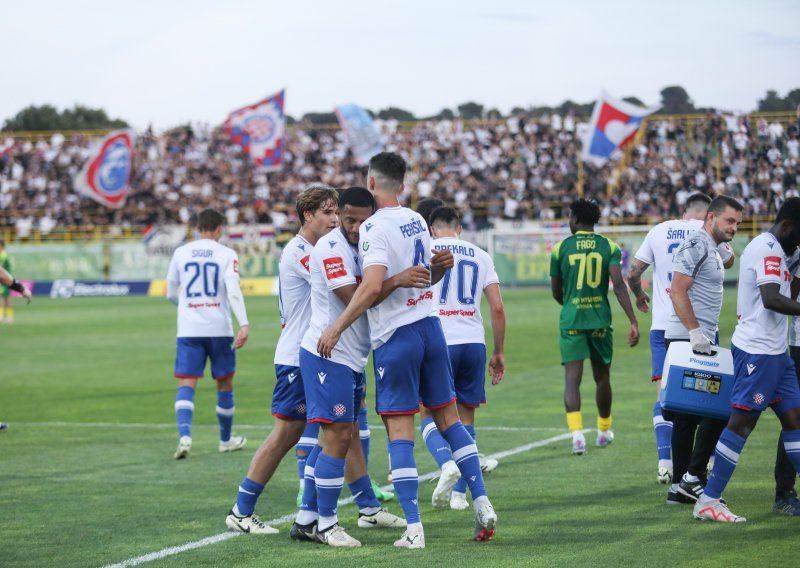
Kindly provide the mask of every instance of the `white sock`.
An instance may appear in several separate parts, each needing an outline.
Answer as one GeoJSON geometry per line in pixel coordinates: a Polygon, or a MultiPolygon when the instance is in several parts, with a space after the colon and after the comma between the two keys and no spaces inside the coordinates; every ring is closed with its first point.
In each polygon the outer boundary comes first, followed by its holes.
{"type": "Polygon", "coordinates": [[[318,529],[320,532],[325,530],[331,527],[337,523],[339,519],[335,516],[331,517],[322,517],[320,516],[318,520],[318,529]]]}
{"type": "Polygon", "coordinates": [[[476,509],[480,507],[484,504],[490,504],[490,503],[487,496],[485,495],[484,495],[474,499],[473,504],[476,509]]]}
{"type": "Polygon", "coordinates": [[[409,523],[407,526],[407,533],[413,534],[422,533],[423,531],[423,526],[421,522],[417,522],[419,523],[409,523]]]}
{"type": "Polygon", "coordinates": [[[318,513],[311,511],[302,509],[297,513],[296,522],[301,525],[307,525],[312,523],[318,519],[318,513]]]}

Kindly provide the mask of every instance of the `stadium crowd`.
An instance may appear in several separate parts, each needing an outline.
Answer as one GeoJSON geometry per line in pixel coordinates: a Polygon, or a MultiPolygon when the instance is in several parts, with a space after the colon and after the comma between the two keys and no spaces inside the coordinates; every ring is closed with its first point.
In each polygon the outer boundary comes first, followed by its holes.
{"type": "MultiPolygon", "coordinates": [[[[295,127],[288,130],[284,167],[279,172],[261,173],[222,130],[201,126],[177,128],[156,137],[149,130],[137,138],[137,153],[128,201],[121,210],[109,210],[73,192],[72,178],[87,157],[91,140],[81,135],[68,139],[58,133],[48,140],[16,141],[10,138],[0,144],[0,228],[14,226],[17,239],[29,238],[35,229],[46,235],[58,227],[108,227],[114,230],[153,223],[185,223],[202,208],[214,207],[224,211],[229,223],[272,222],[278,227],[294,228],[294,197],[310,182],[320,181],[339,188],[354,185],[363,179],[363,169],[357,166],[340,129],[295,127]]],[[[388,150],[399,152],[409,161],[412,173],[409,185],[416,189],[416,198],[438,197],[462,210],[465,227],[483,228],[496,219],[556,219],[578,193],[579,124],[573,116],[553,114],[535,117],[517,116],[490,123],[466,123],[456,120],[422,121],[408,127],[393,121],[378,121],[388,150]]],[[[798,193],[798,126],[711,112],[704,118],[690,120],[650,120],[620,169],[615,161],[598,168],[587,164],[583,175],[585,195],[600,202],[604,219],[676,217],[690,192],[725,193],[745,202],[745,216],[774,214],[784,199],[798,193]]]]}

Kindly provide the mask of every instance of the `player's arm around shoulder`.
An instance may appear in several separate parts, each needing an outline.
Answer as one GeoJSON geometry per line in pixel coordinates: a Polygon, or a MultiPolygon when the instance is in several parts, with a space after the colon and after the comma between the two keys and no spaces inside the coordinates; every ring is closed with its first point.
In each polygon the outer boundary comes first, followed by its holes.
{"type": "Polygon", "coordinates": [[[506,320],[504,307],[501,296],[499,283],[491,283],[483,291],[490,309],[491,324],[493,333],[494,348],[489,363],[489,370],[493,385],[497,385],[502,380],[504,376],[506,366],[504,356],[504,346],[506,327],[506,320]]]}
{"type": "Polygon", "coordinates": [[[386,270],[385,266],[378,264],[374,264],[366,267],[363,271],[362,281],[358,286],[349,303],[337,320],[324,330],[318,341],[317,350],[321,357],[330,358],[333,350],[340,338],[343,331],[362,315],[371,307],[380,294],[386,270]]]}

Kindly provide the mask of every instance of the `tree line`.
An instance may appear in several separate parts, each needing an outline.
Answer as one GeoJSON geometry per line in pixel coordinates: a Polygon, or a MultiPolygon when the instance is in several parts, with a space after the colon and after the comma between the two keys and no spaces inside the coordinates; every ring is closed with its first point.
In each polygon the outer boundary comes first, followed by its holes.
{"type": "MultiPolygon", "coordinates": [[[[111,119],[104,110],[78,105],[60,112],[53,105],[31,105],[21,110],[14,116],[5,120],[2,131],[45,131],[106,129],[127,127],[128,123],[121,119],[111,119]]],[[[402,108],[392,106],[376,111],[366,110],[372,117],[387,120],[410,121],[434,119],[499,119],[505,116],[496,108],[486,108],[480,103],[470,101],[458,105],[455,109],[445,108],[433,115],[416,117],[412,112],[402,108]]],[[[707,112],[714,109],[696,106],[685,89],[680,86],[667,86],[660,91],[661,107],[657,114],[689,114],[707,112]]],[[[589,118],[595,101],[581,103],[567,100],[556,106],[546,106],[514,107],[509,114],[539,115],[556,112],[562,115],[571,113],[578,118],[589,118]]],[[[782,97],[774,90],[767,90],[765,97],[757,101],[757,112],[794,111],[800,107],[800,88],[795,88],[782,97]]],[[[299,121],[318,125],[333,124],[338,122],[334,112],[309,112],[302,115],[299,121]]],[[[622,99],[638,106],[645,106],[641,100],[633,95],[622,99]]],[[[299,122],[294,117],[287,116],[287,123],[292,124],[299,122]]]]}

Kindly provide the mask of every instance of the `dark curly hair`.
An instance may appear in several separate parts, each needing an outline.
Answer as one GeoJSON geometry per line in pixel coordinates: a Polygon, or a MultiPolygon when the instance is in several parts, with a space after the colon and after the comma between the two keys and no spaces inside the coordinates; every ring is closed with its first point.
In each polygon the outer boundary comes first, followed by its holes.
{"type": "Polygon", "coordinates": [[[570,211],[575,217],[577,224],[584,226],[593,226],[599,222],[601,215],[599,206],[595,201],[581,198],[570,204],[570,211]]]}

